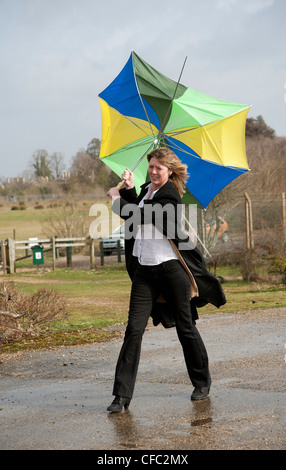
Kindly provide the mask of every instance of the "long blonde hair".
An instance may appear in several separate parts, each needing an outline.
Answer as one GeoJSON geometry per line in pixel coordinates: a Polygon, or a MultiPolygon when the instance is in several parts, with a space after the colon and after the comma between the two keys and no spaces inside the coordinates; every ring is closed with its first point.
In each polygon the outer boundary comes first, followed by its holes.
{"type": "Polygon", "coordinates": [[[160,147],[150,152],[147,157],[149,163],[152,157],[156,158],[160,163],[168,168],[173,173],[169,177],[169,181],[171,181],[176,189],[182,198],[185,191],[184,186],[188,177],[187,169],[187,165],[183,164],[177,156],[170,148],[160,147]]]}

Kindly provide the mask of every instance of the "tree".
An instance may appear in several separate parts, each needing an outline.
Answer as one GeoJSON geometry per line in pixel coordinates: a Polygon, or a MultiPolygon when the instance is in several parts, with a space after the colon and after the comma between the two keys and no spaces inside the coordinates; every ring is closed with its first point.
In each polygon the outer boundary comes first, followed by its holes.
{"type": "Polygon", "coordinates": [[[275,130],[268,126],[261,115],[260,115],[255,118],[248,118],[246,121],[246,137],[253,137],[261,135],[265,137],[275,138],[275,130]]]}
{"type": "Polygon", "coordinates": [[[45,232],[54,235],[65,238],[76,237],[88,237],[88,230],[90,223],[90,219],[88,211],[83,206],[82,201],[84,193],[81,189],[81,187],[74,184],[69,194],[69,201],[58,208],[56,212],[52,208],[48,208],[43,226],[45,232]]]}
{"type": "Polygon", "coordinates": [[[94,159],[99,158],[101,142],[99,139],[95,138],[93,138],[89,143],[87,147],[87,153],[93,157],[94,159]]]}
{"type": "Polygon", "coordinates": [[[71,173],[79,179],[83,181],[87,181],[91,178],[95,171],[97,166],[97,161],[88,153],[84,149],[80,149],[73,158],[71,168],[71,173]]]}
{"type": "Polygon", "coordinates": [[[102,187],[106,190],[113,186],[119,182],[118,176],[103,163],[99,157],[101,141],[94,137],[89,143],[86,150],[82,149],[79,150],[73,159],[71,167],[71,173],[75,176],[82,182],[94,184],[102,187]]]}
{"type": "Polygon", "coordinates": [[[93,138],[89,143],[87,147],[87,153],[93,157],[97,163],[96,168],[95,181],[105,189],[109,189],[109,188],[118,184],[119,180],[118,176],[102,162],[103,161],[99,159],[101,142],[98,138],[93,138]]]}
{"type": "Polygon", "coordinates": [[[60,177],[65,168],[64,158],[61,152],[54,152],[50,157],[50,166],[53,178],[55,179],[60,177]]]}
{"type": "Polygon", "coordinates": [[[35,151],[33,155],[32,156],[32,167],[34,168],[34,172],[35,176],[40,177],[46,177],[50,178],[52,173],[50,166],[50,161],[49,156],[47,151],[43,149],[38,149],[40,150],[35,151]]]}

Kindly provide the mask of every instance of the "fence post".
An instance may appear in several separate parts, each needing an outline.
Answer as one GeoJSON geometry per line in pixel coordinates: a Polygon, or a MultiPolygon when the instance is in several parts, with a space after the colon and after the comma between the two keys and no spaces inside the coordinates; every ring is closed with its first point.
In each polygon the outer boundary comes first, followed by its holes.
{"type": "Polygon", "coordinates": [[[55,236],[53,236],[52,239],[52,249],[53,265],[53,270],[57,269],[56,268],[56,255],[55,240],[55,236]]]}
{"type": "Polygon", "coordinates": [[[103,241],[100,241],[100,250],[101,266],[105,265],[104,264],[104,254],[103,245],[103,241]]]}
{"type": "Polygon", "coordinates": [[[11,274],[15,273],[15,243],[13,239],[9,238],[8,239],[8,258],[9,274],[11,274]]]}
{"type": "MultiPolygon", "coordinates": [[[[58,259],[59,257],[59,248],[55,248],[55,258],[58,259]]],[[[56,244],[57,235],[55,235],[55,242],[56,244]]]]}
{"type": "Polygon", "coordinates": [[[246,245],[248,250],[254,248],[253,231],[253,226],[252,209],[251,200],[248,194],[249,193],[244,193],[245,199],[245,207],[246,227],[246,245]]]}
{"type": "MultiPolygon", "coordinates": [[[[72,246],[67,246],[66,249],[67,266],[68,267],[72,267],[72,246]]],[[[66,242],[69,243],[73,243],[71,242],[66,242]]]]}
{"type": "Polygon", "coordinates": [[[204,214],[204,210],[202,208],[201,211],[201,230],[203,249],[204,254],[206,254],[205,250],[206,240],[206,227],[204,214]]]}
{"type": "Polygon", "coordinates": [[[1,241],[1,252],[3,267],[3,271],[4,275],[6,273],[7,265],[6,247],[6,246],[4,241],[1,241]]]}
{"type": "Polygon", "coordinates": [[[284,235],[284,239],[286,242],[286,209],[285,196],[285,192],[282,192],[282,224],[284,235]]]}
{"type": "Polygon", "coordinates": [[[117,240],[117,249],[118,263],[121,263],[121,245],[120,240],[121,239],[117,240]]]}
{"type": "Polygon", "coordinates": [[[94,246],[94,239],[90,237],[90,269],[94,269],[95,267],[95,263],[94,246]]]}

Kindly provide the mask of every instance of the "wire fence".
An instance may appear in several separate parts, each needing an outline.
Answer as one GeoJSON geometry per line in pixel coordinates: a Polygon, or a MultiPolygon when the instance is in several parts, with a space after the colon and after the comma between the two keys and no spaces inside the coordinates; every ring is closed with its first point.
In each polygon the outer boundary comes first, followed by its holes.
{"type": "Polygon", "coordinates": [[[286,224],[285,193],[274,197],[250,197],[246,192],[235,207],[229,208],[216,221],[208,219],[202,211],[198,227],[198,232],[201,240],[197,242],[209,263],[235,265],[240,265],[244,279],[253,279],[259,277],[258,270],[264,267],[266,272],[286,276],[286,224]]]}

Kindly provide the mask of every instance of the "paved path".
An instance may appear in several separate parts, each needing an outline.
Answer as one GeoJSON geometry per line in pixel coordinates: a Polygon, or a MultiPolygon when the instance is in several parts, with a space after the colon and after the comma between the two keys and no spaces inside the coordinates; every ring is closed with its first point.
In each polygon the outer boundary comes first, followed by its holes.
{"type": "Polygon", "coordinates": [[[106,409],[112,399],[111,395],[115,364],[121,344],[120,338],[108,343],[16,354],[11,356],[2,355],[0,369],[1,390],[0,405],[0,449],[59,449],[136,450],[169,449],[184,450],[263,449],[280,450],[286,448],[285,423],[286,412],[285,349],[285,308],[280,308],[233,315],[219,313],[203,315],[197,324],[208,350],[213,383],[209,398],[200,402],[190,402],[190,395],[192,390],[185,368],[182,352],[174,329],[166,330],[160,327],[149,326],[144,336],[141,360],[134,397],[128,410],[119,414],[109,414],[106,409]]]}

